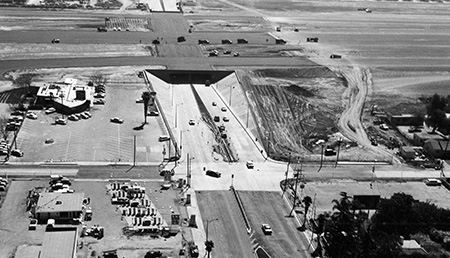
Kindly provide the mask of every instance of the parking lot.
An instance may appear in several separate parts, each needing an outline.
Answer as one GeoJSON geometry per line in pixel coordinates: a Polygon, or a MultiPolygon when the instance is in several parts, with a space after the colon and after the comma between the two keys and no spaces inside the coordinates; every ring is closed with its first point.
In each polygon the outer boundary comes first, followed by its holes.
{"type": "MultiPolygon", "coordinates": [[[[80,255],[88,255],[94,250],[98,250],[122,249],[118,253],[120,257],[136,258],[143,257],[146,252],[152,249],[162,250],[164,254],[174,257],[178,257],[178,251],[181,247],[182,238],[181,233],[169,238],[151,238],[147,236],[136,236],[126,237],[122,232],[122,228],[126,226],[115,206],[111,204],[110,197],[107,193],[108,181],[74,181],[71,187],[76,192],[84,192],[86,198],[88,197],[92,200],[90,206],[93,212],[92,220],[85,223],[88,227],[99,225],[105,229],[105,237],[99,240],[89,237],[79,239],[85,244],[79,251],[80,255]]],[[[48,186],[48,180],[35,180],[33,181],[13,181],[3,205],[9,209],[0,209],[0,257],[8,257],[18,247],[16,258],[37,257],[39,250],[38,245],[42,244],[44,229],[44,225],[38,225],[37,231],[28,231],[29,218],[26,209],[26,197],[30,188],[48,186]]],[[[186,211],[183,206],[179,206],[177,196],[177,190],[160,190],[161,182],[142,182],[138,183],[145,186],[147,194],[163,217],[163,219],[170,223],[171,209],[180,214],[182,218],[186,218],[186,211]]],[[[187,240],[191,239],[190,233],[185,231],[184,236],[187,240]]],[[[81,224],[78,229],[81,230],[81,224]]]]}
{"type": "Polygon", "coordinates": [[[163,144],[158,142],[158,138],[166,130],[159,120],[158,116],[147,116],[148,125],[139,130],[133,130],[141,125],[144,119],[143,114],[143,104],[134,103],[146,89],[144,84],[109,84],[106,90],[106,105],[95,105],[91,109],[92,118],[75,121],[68,121],[67,125],[57,125],[53,124],[56,117],[62,117],[56,113],[48,115],[42,111],[38,112],[38,120],[26,119],[18,135],[17,142],[17,147],[25,153],[24,157],[11,159],[11,161],[24,162],[75,162],[80,161],[89,162],[93,161],[113,163],[132,162],[134,155],[134,137],[136,137],[136,164],[162,161],[163,144]],[[118,117],[124,120],[123,124],[109,122],[111,117],[118,117]],[[55,143],[45,144],[46,139],[53,139],[55,143]]]}

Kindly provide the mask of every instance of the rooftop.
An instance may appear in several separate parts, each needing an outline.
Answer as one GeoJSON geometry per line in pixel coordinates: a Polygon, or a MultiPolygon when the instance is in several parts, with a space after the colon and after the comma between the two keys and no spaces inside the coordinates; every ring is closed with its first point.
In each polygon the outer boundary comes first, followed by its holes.
{"type": "Polygon", "coordinates": [[[77,237],[77,227],[68,227],[66,228],[56,228],[51,230],[44,233],[44,238],[41,250],[40,258],[73,258],[75,257],[77,237]]]}
{"type": "Polygon", "coordinates": [[[82,204],[84,196],[84,193],[41,193],[39,197],[36,209],[36,212],[51,212],[72,211],[82,211],[82,204]]]}

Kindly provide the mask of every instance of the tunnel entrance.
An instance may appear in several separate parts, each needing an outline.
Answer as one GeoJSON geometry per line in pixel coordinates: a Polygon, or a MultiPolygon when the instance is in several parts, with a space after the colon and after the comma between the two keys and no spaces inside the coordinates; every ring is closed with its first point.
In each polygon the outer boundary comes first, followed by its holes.
{"type": "Polygon", "coordinates": [[[225,71],[203,70],[145,70],[149,73],[168,83],[173,84],[204,84],[207,80],[212,84],[216,83],[235,71],[225,71]]]}

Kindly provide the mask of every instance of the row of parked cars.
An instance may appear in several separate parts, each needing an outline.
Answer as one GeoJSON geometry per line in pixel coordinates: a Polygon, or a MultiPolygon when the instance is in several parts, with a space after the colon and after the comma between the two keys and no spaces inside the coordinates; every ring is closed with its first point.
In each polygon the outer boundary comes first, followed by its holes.
{"type": "Polygon", "coordinates": [[[93,104],[98,105],[104,105],[105,103],[105,99],[104,99],[106,96],[106,89],[104,85],[100,84],[100,85],[95,86],[95,90],[93,104]]]}

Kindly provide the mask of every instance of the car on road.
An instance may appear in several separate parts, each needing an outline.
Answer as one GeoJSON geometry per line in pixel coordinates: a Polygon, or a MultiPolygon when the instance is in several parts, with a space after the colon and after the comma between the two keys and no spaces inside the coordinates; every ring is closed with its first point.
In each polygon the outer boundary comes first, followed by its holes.
{"type": "Polygon", "coordinates": [[[98,27],[97,30],[97,32],[107,32],[107,28],[105,27],[98,27]]]}
{"type": "Polygon", "coordinates": [[[224,116],[223,119],[224,122],[229,122],[230,119],[228,118],[230,117],[224,116]]]}
{"type": "Polygon", "coordinates": [[[203,39],[199,39],[198,42],[198,44],[210,44],[209,40],[203,39]]]}
{"type": "Polygon", "coordinates": [[[213,170],[207,170],[206,173],[206,175],[213,177],[219,178],[221,177],[221,173],[218,172],[213,170]]]}
{"type": "Polygon", "coordinates": [[[45,110],[45,114],[51,114],[56,112],[56,109],[52,107],[49,108],[45,110]]]}
{"type": "Polygon", "coordinates": [[[238,52],[234,52],[233,55],[235,57],[239,57],[240,55],[240,53],[238,52]]]}
{"type": "Polygon", "coordinates": [[[156,45],[161,43],[160,42],[158,39],[156,39],[152,41],[152,44],[156,45]]]}
{"type": "Polygon", "coordinates": [[[110,122],[114,123],[118,123],[121,124],[125,121],[124,120],[117,117],[114,117],[110,119],[110,122]]]}
{"type": "Polygon", "coordinates": [[[181,36],[177,38],[177,42],[182,42],[186,41],[186,38],[183,36],[181,36]]]}
{"type": "Polygon", "coordinates": [[[214,116],[213,120],[215,121],[213,122],[220,122],[220,117],[218,116],[214,116]]]}
{"type": "Polygon", "coordinates": [[[21,151],[17,149],[15,149],[11,151],[11,155],[17,157],[23,157],[24,153],[21,151]]]}
{"type": "Polygon", "coordinates": [[[223,53],[224,54],[228,55],[231,54],[231,50],[224,50],[223,53]]]}
{"type": "Polygon", "coordinates": [[[253,161],[247,161],[246,163],[246,167],[249,169],[253,169],[254,168],[254,164],[253,161]]]}
{"type": "Polygon", "coordinates": [[[220,54],[219,53],[217,50],[213,50],[209,52],[209,56],[212,57],[216,57],[220,54]]]}
{"type": "Polygon", "coordinates": [[[390,129],[389,128],[387,124],[382,124],[378,127],[381,127],[379,128],[386,131],[390,129]]]}
{"type": "Polygon", "coordinates": [[[168,141],[170,140],[170,136],[166,135],[163,135],[159,136],[158,140],[159,142],[168,141]]]}
{"type": "Polygon", "coordinates": [[[144,100],[141,98],[137,99],[134,101],[137,103],[144,103],[144,100]]]}
{"type": "Polygon", "coordinates": [[[216,102],[212,102],[212,106],[217,106],[217,103],[216,102]]]}
{"type": "Polygon", "coordinates": [[[37,114],[33,112],[28,112],[26,115],[27,118],[32,119],[37,119],[37,114]]]}
{"type": "Polygon", "coordinates": [[[226,112],[227,110],[227,108],[226,107],[222,107],[221,110],[221,111],[226,112]]]}
{"type": "Polygon", "coordinates": [[[221,125],[218,127],[219,131],[220,132],[224,132],[226,128],[225,127],[224,125],[221,125]]]}
{"type": "Polygon", "coordinates": [[[240,44],[248,44],[248,40],[247,40],[243,38],[239,38],[241,39],[237,39],[237,43],[240,44]]]}
{"type": "Polygon", "coordinates": [[[191,119],[190,121],[189,119],[189,125],[195,125],[195,121],[191,119]]]}
{"type": "Polygon", "coordinates": [[[425,184],[428,186],[440,186],[442,184],[441,180],[438,179],[434,179],[430,178],[425,180],[425,184]]]}
{"type": "Polygon", "coordinates": [[[233,42],[231,40],[227,39],[223,39],[221,42],[223,43],[221,44],[232,44],[233,42]]]}
{"type": "Polygon", "coordinates": [[[266,235],[270,235],[274,232],[273,231],[270,225],[265,223],[263,224],[262,224],[261,228],[264,234],[266,235]]]}
{"type": "Polygon", "coordinates": [[[54,39],[53,38],[51,42],[52,44],[59,43],[60,43],[60,39],[55,38],[54,39]]]}
{"type": "Polygon", "coordinates": [[[150,116],[159,116],[159,112],[157,111],[151,111],[147,114],[150,116]]]}

